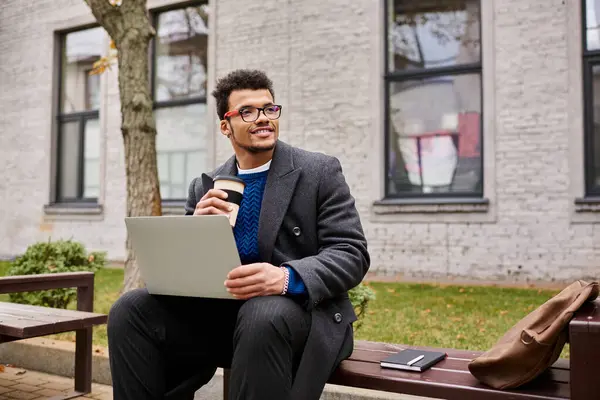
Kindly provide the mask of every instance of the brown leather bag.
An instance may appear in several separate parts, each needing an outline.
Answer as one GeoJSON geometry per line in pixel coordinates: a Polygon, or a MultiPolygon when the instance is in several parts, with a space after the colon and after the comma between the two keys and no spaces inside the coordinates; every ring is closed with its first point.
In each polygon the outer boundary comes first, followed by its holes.
{"type": "Polygon", "coordinates": [[[599,294],[598,283],[578,280],[568,286],[517,323],[499,339],[497,343],[489,350],[470,362],[469,369],[473,376],[482,382],[496,389],[506,389],[515,388],[529,382],[550,367],[558,358],[566,342],[568,335],[568,325],[574,314],[586,301],[594,300],[599,294]]]}

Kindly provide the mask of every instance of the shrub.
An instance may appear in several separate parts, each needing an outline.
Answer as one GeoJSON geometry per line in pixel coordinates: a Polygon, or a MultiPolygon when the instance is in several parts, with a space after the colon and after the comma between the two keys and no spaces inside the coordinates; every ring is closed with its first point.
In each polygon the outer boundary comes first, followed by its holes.
{"type": "Polygon", "coordinates": [[[357,330],[361,327],[362,323],[362,317],[365,313],[367,309],[369,301],[375,299],[375,292],[368,286],[361,282],[360,284],[349,291],[349,297],[358,318],[354,325],[355,330],[357,330]]]}
{"type": "MultiPolygon", "coordinates": [[[[12,263],[8,271],[8,275],[33,275],[37,274],[88,271],[95,272],[106,264],[106,254],[102,252],[92,252],[88,254],[84,246],[80,243],[69,240],[59,240],[54,242],[49,240],[48,242],[39,242],[29,246],[24,254],[16,258],[12,263]]],[[[12,293],[9,296],[11,302],[17,303],[67,309],[68,304],[76,298],[76,288],[58,289],[32,292],[12,293]]]]}

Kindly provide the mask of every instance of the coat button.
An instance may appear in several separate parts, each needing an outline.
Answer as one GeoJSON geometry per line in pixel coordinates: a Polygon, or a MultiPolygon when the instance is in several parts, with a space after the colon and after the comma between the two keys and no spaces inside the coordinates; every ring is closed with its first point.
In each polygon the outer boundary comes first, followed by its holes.
{"type": "Polygon", "coordinates": [[[301,232],[300,228],[298,227],[294,227],[293,230],[294,235],[296,236],[300,236],[301,232]]]}
{"type": "Polygon", "coordinates": [[[342,321],[342,317],[341,313],[335,313],[334,316],[334,320],[336,323],[340,323],[342,321]]]}

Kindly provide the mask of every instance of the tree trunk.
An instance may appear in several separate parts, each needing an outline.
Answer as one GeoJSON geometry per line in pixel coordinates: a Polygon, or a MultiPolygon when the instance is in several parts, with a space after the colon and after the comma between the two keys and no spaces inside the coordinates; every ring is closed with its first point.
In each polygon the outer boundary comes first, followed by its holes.
{"type": "MultiPolygon", "coordinates": [[[[155,33],[147,16],[146,0],[124,0],[120,6],[113,6],[106,0],[86,0],[97,20],[112,38],[117,48],[119,73],[118,77],[121,107],[121,130],[123,135],[127,186],[127,216],[159,216],[162,212],[158,177],[156,153],[156,129],[153,114],[153,104],[150,91],[148,60],[149,41],[155,33]]],[[[127,254],[123,292],[142,286],[135,257],[128,237],[126,242],[127,254]]]]}
{"type": "MultiPolygon", "coordinates": [[[[127,184],[127,216],[143,216],[152,215],[156,216],[161,214],[161,204],[157,168],[156,145],[156,131],[148,82],[148,41],[150,37],[141,37],[136,28],[129,30],[117,47],[119,51],[119,85],[121,100],[122,124],[122,131],[124,143],[127,184]]],[[[127,242],[127,259],[125,267],[124,292],[139,287],[141,283],[136,261],[128,237],[127,242]]]]}

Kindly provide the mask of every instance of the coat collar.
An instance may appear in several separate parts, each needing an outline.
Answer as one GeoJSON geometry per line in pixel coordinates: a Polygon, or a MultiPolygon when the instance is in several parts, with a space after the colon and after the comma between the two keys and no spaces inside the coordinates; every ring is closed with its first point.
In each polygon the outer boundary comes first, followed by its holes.
{"type": "MultiPolygon", "coordinates": [[[[293,147],[284,142],[278,140],[274,151],[269,173],[270,177],[273,173],[278,177],[283,176],[296,169],[294,165],[293,154],[293,147]]],[[[237,161],[236,156],[234,155],[228,159],[215,171],[214,175],[222,175],[220,174],[238,176],[237,161]]]]}

